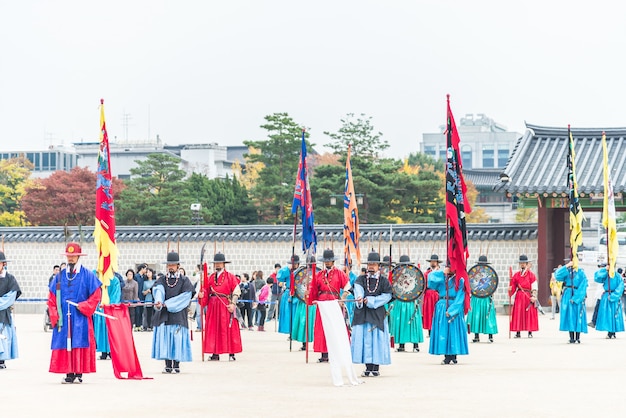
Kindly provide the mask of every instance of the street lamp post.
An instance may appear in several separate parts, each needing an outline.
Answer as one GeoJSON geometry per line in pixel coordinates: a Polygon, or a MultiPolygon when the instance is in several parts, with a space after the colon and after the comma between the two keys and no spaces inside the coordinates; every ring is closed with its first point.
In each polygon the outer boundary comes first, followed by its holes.
{"type": "MultiPolygon", "coordinates": [[[[357,205],[362,206],[364,210],[362,219],[361,219],[363,223],[367,223],[367,203],[366,205],[367,200],[365,194],[359,194],[355,194],[356,198],[357,205]]],[[[343,201],[345,194],[333,194],[328,197],[330,197],[330,205],[334,206],[337,205],[337,199],[339,198],[343,201]]]]}
{"type": "Polygon", "coordinates": [[[199,225],[202,220],[203,222],[203,219],[200,213],[202,207],[200,203],[195,203],[191,204],[190,209],[192,212],[192,222],[195,222],[197,226],[198,225],[199,225]]]}

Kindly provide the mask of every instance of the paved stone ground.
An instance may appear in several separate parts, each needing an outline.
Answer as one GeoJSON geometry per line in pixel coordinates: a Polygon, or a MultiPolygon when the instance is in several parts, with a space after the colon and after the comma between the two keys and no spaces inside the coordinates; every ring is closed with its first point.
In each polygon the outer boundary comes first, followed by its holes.
{"type": "MultiPolygon", "coordinates": [[[[470,356],[460,356],[458,366],[440,366],[442,356],[427,355],[427,341],[421,345],[421,353],[392,353],[392,365],[381,367],[381,377],[362,379],[366,382],[360,386],[332,387],[328,365],[316,363],[318,355],[312,352],[306,365],[304,352],[289,352],[285,334],[274,333],[275,323],[269,322],[266,333],[243,331],[244,352],[239,354],[236,362],[201,362],[200,335],[195,333],[193,363],[183,363],[181,375],[161,375],[162,362],[150,359],[151,333],[134,333],[135,341],[144,374],[155,379],[140,381],[121,381],[114,378],[109,360],[98,360],[98,373],[86,375],[82,385],[61,385],[61,375],[48,373],[50,334],[43,331],[41,315],[20,314],[16,316],[21,358],[9,362],[6,370],[0,371],[0,416],[35,417],[87,416],[92,417],[130,416],[225,417],[337,417],[341,416],[508,417],[623,416],[626,335],[621,332],[616,340],[605,340],[605,334],[591,329],[579,345],[569,345],[567,334],[558,331],[558,320],[550,320],[550,314],[540,317],[540,331],[531,339],[508,339],[507,316],[499,315],[498,322],[501,332],[492,344],[485,342],[470,345],[470,356]]],[[[362,366],[354,365],[360,375],[362,366]]]]}

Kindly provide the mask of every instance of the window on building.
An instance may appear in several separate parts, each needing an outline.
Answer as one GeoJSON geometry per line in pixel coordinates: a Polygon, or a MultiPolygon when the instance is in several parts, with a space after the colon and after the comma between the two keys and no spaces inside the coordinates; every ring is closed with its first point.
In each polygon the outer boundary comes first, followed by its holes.
{"type": "Polygon", "coordinates": [[[424,147],[424,153],[435,159],[437,158],[436,149],[436,147],[431,145],[424,147]]]}
{"type": "Polygon", "coordinates": [[[57,164],[57,153],[50,153],[50,169],[52,170],[56,170],[58,169],[57,164]]]}
{"type": "Polygon", "coordinates": [[[43,152],[42,155],[42,168],[41,166],[42,171],[46,171],[51,170],[50,165],[50,153],[46,152],[43,152]]]}
{"type": "Polygon", "coordinates": [[[461,151],[462,162],[463,168],[470,169],[472,168],[472,151],[471,146],[467,145],[463,145],[461,151]]]}
{"type": "Polygon", "coordinates": [[[494,153],[494,149],[493,145],[485,145],[484,144],[482,154],[483,152],[483,165],[482,163],[483,168],[495,168],[494,153]]]}
{"type": "Polygon", "coordinates": [[[503,168],[506,166],[509,156],[509,148],[505,148],[499,147],[498,150],[498,168],[503,168]]]}

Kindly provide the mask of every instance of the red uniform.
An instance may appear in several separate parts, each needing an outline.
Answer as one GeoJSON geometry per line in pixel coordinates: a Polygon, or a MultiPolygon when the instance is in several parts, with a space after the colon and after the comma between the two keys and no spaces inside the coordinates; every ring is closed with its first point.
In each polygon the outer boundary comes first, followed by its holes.
{"type": "MultiPolygon", "coordinates": [[[[309,298],[310,302],[318,300],[323,301],[339,299],[340,292],[349,282],[348,276],[342,271],[333,266],[330,270],[325,269],[318,272],[310,283],[309,298]]],[[[328,352],[327,346],[319,310],[316,310],[316,314],[314,328],[314,340],[313,347],[315,352],[320,352],[324,353],[328,352]]]]}
{"type": "Polygon", "coordinates": [[[233,354],[242,352],[242,345],[239,325],[234,313],[230,313],[227,308],[230,303],[233,292],[239,296],[239,280],[233,273],[222,270],[216,279],[216,273],[211,274],[204,282],[203,287],[203,295],[200,299],[201,306],[207,306],[204,325],[205,327],[205,338],[203,342],[203,353],[222,354],[224,353],[233,354]]]}
{"type": "Polygon", "coordinates": [[[435,307],[439,299],[439,295],[437,291],[433,289],[428,289],[428,276],[432,269],[430,268],[424,273],[425,285],[425,289],[423,300],[422,312],[422,316],[423,328],[430,331],[432,327],[432,323],[435,307]]]}
{"type": "Polygon", "coordinates": [[[510,328],[511,331],[528,331],[530,332],[538,330],[538,312],[534,303],[530,301],[531,294],[532,290],[531,286],[537,279],[533,272],[529,270],[525,270],[523,276],[519,270],[511,277],[510,285],[509,296],[515,295],[515,299],[512,312],[510,328]]]}

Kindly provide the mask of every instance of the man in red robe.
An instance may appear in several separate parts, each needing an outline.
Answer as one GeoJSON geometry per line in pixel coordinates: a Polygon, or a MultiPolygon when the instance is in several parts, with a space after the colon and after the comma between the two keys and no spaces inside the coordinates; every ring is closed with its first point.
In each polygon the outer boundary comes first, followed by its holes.
{"type": "Polygon", "coordinates": [[[53,373],[61,373],[67,375],[61,383],[82,383],[83,373],[92,373],[96,371],[96,345],[92,317],[101,298],[101,283],[92,271],[81,265],[79,261],[80,256],[85,255],[78,243],[71,242],[66,245],[65,254],[67,261],[67,267],[59,272],[50,282],[48,300],[47,305],[53,330],[51,347],[52,353],[49,371],[53,373]]]}
{"type": "Polygon", "coordinates": [[[203,345],[203,353],[211,353],[210,361],[219,361],[219,354],[229,353],[229,361],[236,361],[235,354],[242,352],[242,344],[239,324],[235,316],[236,305],[240,295],[239,279],[232,273],[225,270],[226,259],[224,254],[218,252],[214,256],[214,271],[204,282],[198,296],[201,306],[206,307],[205,320],[205,331],[203,345]]]}
{"type": "MultiPolygon", "coordinates": [[[[346,292],[351,289],[348,276],[341,270],[335,267],[334,264],[336,258],[332,249],[326,249],[323,253],[323,257],[318,260],[325,264],[324,269],[316,273],[310,284],[309,291],[309,304],[317,300],[321,301],[334,300],[339,299],[342,288],[346,292]]],[[[316,310],[316,314],[314,326],[314,342],[313,347],[315,352],[321,352],[321,357],[318,362],[328,362],[328,351],[320,314],[319,310],[316,310]]]]}
{"type": "Polygon", "coordinates": [[[515,338],[521,338],[520,331],[528,331],[528,338],[533,338],[532,332],[538,330],[538,311],[536,305],[536,298],[537,280],[535,275],[530,269],[528,257],[525,255],[520,255],[519,260],[520,270],[513,275],[510,281],[509,292],[510,297],[515,295],[511,316],[510,331],[516,331],[515,338]]]}
{"type": "Polygon", "coordinates": [[[425,290],[423,299],[422,316],[423,328],[427,330],[430,337],[435,307],[439,299],[439,295],[436,290],[428,288],[428,277],[429,273],[440,269],[439,265],[440,261],[437,254],[432,254],[430,258],[427,261],[431,264],[424,274],[425,284],[425,290]]]}

